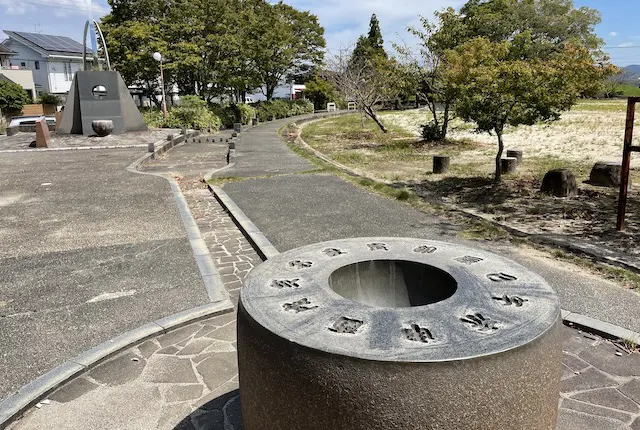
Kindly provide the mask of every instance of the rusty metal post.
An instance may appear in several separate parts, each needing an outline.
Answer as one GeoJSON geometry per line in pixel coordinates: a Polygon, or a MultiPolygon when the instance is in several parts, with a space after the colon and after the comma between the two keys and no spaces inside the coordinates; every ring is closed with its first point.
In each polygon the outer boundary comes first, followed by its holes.
{"type": "Polygon", "coordinates": [[[618,209],[617,230],[622,232],[625,228],[625,224],[627,197],[632,147],[635,115],[636,104],[640,98],[634,97],[628,98],[627,113],[624,142],[624,148],[621,175],[620,192],[619,196],[618,209]]]}

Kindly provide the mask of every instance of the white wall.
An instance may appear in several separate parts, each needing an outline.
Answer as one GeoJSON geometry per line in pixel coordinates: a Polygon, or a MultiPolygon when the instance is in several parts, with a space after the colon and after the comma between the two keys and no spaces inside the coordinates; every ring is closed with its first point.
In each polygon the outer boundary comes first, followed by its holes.
{"type": "Polygon", "coordinates": [[[82,69],[82,65],[81,61],[58,60],[47,62],[47,66],[49,75],[50,93],[67,93],[70,89],[75,72],[82,69]],[[67,65],[67,71],[71,70],[71,73],[65,73],[65,62],[67,65]]]}

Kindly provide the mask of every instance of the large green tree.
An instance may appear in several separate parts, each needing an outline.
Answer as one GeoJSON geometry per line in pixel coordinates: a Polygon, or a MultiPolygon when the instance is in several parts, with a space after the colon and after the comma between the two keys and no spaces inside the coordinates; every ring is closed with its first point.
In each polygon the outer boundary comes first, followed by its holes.
{"type": "Polygon", "coordinates": [[[300,66],[319,63],[322,58],[324,43],[323,31],[315,16],[295,9],[282,3],[271,4],[265,0],[107,0],[112,8],[111,13],[103,18],[104,29],[114,66],[120,71],[128,84],[143,87],[150,96],[158,91],[158,66],[150,56],[157,50],[165,57],[166,85],[176,84],[181,94],[195,94],[207,100],[227,93],[238,100],[247,92],[264,85],[269,99],[278,84],[287,73],[292,73],[300,66]]]}
{"type": "Polygon", "coordinates": [[[532,125],[538,122],[558,120],[562,112],[574,105],[584,89],[611,73],[614,68],[606,63],[594,63],[590,51],[582,46],[567,44],[544,58],[528,57],[517,53],[528,49],[533,42],[531,32],[523,32],[510,41],[493,42],[483,37],[473,39],[446,53],[447,70],[444,77],[457,88],[456,112],[463,120],[475,122],[479,131],[496,133],[498,149],[495,159],[495,182],[501,182],[501,159],[504,148],[503,134],[506,126],[532,125]]]}
{"type": "Polygon", "coordinates": [[[258,2],[253,9],[255,14],[251,31],[251,41],[248,54],[251,66],[257,79],[264,87],[263,91],[268,100],[272,99],[275,88],[279,85],[287,74],[294,73],[303,65],[318,64],[322,61],[326,44],[324,37],[324,29],[319,24],[317,16],[305,11],[300,11],[282,2],[271,5],[265,2],[258,2]]]}
{"type": "Polygon", "coordinates": [[[358,39],[352,53],[351,60],[353,62],[362,65],[367,61],[376,61],[383,58],[386,59],[388,58],[387,54],[384,48],[384,42],[380,28],[379,21],[374,13],[370,19],[368,35],[361,35],[358,39]]]}
{"type": "MultiPolygon", "coordinates": [[[[445,139],[457,96],[456,88],[444,79],[444,53],[478,37],[482,37],[492,42],[517,42],[518,36],[526,32],[532,36],[526,40],[527,45],[522,45],[515,49],[510,49],[511,54],[521,59],[547,59],[563,50],[567,43],[593,50],[594,62],[602,60],[598,49],[603,42],[595,35],[594,29],[600,18],[597,11],[587,8],[575,8],[571,0],[469,0],[458,12],[451,8],[437,12],[433,21],[421,17],[421,28],[409,28],[409,32],[419,40],[419,54],[415,53],[405,47],[398,47],[408,76],[414,83],[418,96],[427,102],[431,119],[429,126],[433,128],[434,139],[445,139]]],[[[582,89],[584,94],[594,93],[599,84],[595,83],[582,89]]]]}

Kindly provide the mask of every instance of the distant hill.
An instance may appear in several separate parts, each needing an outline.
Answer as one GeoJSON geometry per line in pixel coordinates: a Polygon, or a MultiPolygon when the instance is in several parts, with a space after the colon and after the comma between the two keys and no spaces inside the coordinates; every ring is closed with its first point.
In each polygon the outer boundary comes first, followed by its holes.
{"type": "Polygon", "coordinates": [[[627,74],[635,76],[640,76],[640,65],[630,65],[623,68],[623,71],[627,74]]]}

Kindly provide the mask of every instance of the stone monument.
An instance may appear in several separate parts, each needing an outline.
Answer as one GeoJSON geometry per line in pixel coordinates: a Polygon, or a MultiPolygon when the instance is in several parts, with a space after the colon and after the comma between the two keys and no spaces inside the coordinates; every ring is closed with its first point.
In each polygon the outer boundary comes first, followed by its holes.
{"type": "Polygon", "coordinates": [[[312,430],[340,429],[361,430],[415,429],[495,429],[546,430],[556,428],[562,361],[560,309],[556,295],[543,279],[514,262],[491,253],[449,243],[407,238],[357,238],[314,244],[280,254],[255,268],[244,283],[238,310],[238,357],[240,396],[245,430],[271,429],[312,430]]]}
{"type": "MultiPolygon", "coordinates": [[[[76,71],[67,99],[61,123],[58,127],[57,134],[82,134],[86,136],[94,134],[92,123],[97,120],[111,120],[113,124],[113,134],[119,134],[132,131],[144,131],[148,129],[124,81],[117,71],[111,71],[106,44],[98,23],[94,20],[86,22],[84,34],[84,71],[76,71]],[[87,61],[86,48],[88,27],[92,24],[101,39],[105,58],[104,62],[107,70],[92,70],[87,61]]],[[[97,53],[95,47],[93,64],[98,64],[98,69],[101,63],[97,58],[97,53]]]]}

